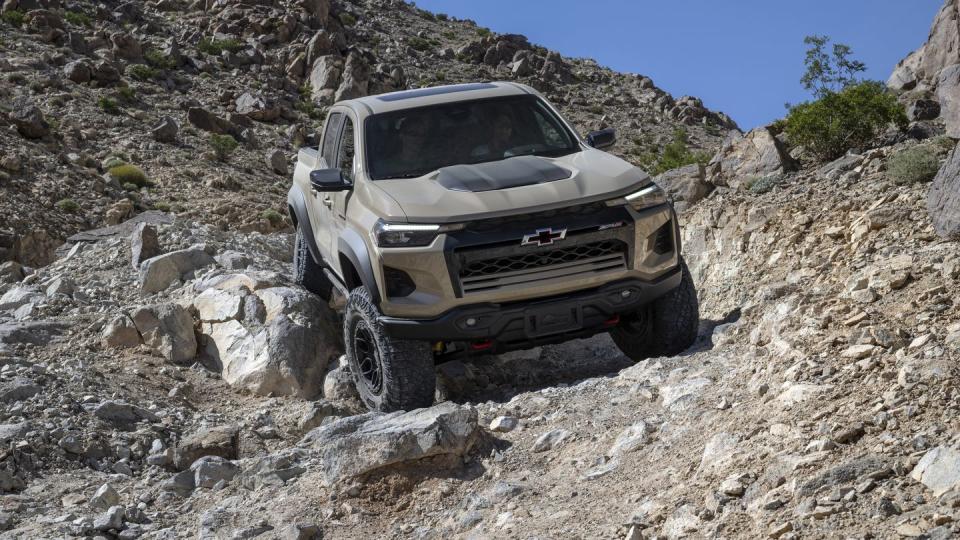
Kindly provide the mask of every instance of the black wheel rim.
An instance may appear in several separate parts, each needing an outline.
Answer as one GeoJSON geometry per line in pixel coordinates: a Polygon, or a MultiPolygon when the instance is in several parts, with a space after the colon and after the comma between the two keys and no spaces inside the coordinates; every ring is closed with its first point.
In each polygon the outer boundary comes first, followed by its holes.
{"type": "Polygon", "coordinates": [[[383,388],[382,367],[379,355],[373,335],[365,322],[361,321],[357,324],[354,334],[354,351],[360,379],[369,389],[373,394],[379,394],[383,388]]]}
{"type": "Polygon", "coordinates": [[[643,308],[623,319],[620,326],[633,337],[640,338],[645,338],[650,332],[651,323],[650,308],[643,308]]]}

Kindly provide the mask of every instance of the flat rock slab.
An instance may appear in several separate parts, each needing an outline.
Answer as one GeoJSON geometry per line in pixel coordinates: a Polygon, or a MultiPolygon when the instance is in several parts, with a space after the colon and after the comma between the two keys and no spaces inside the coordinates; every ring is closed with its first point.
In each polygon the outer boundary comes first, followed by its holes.
{"type": "Polygon", "coordinates": [[[107,239],[119,237],[128,237],[136,228],[140,223],[144,223],[153,225],[166,224],[170,224],[174,222],[174,215],[158,211],[148,211],[139,214],[132,218],[119,224],[97,229],[80,232],[67,238],[66,243],[61,249],[65,253],[70,250],[71,245],[81,242],[96,242],[107,239]]]}
{"type": "Polygon", "coordinates": [[[412,462],[424,458],[444,455],[461,456],[471,449],[480,432],[477,413],[475,409],[448,402],[431,407],[408,412],[382,413],[371,413],[345,418],[313,430],[305,436],[300,445],[316,452],[325,482],[328,486],[387,467],[412,462]]]}
{"type": "Polygon", "coordinates": [[[10,345],[23,344],[44,345],[60,335],[70,326],[63,323],[48,321],[31,321],[29,322],[16,322],[0,324],[0,352],[5,352],[10,345]]]}
{"type": "Polygon", "coordinates": [[[911,477],[933,491],[934,496],[938,497],[950,490],[960,488],[960,451],[952,448],[940,446],[932,449],[927,452],[911,472],[911,477]]]}

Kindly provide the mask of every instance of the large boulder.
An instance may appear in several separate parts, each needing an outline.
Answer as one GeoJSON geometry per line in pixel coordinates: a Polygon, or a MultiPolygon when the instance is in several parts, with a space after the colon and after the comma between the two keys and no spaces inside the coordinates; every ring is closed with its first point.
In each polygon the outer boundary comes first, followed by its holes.
{"type": "Polygon", "coordinates": [[[141,293],[146,294],[162,291],[178,280],[187,280],[193,278],[196,271],[205,267],[215,265],[215,259],[201,247],[175,251],[150,258],[140,264],[141,293]]]}
{"type": "Polygon", "coordinates": [[[264,122],[271,122],[277,119],[281,115],[281,110],[274,100],[261,95],[255,95],[248,93],[243,93],[236,101],[236,111],[238,114],[245,115],[254,120],[264,122]]]}
{"type": "Polygon", "coordinates": [[[313,295],[302,290],[285,287],[254,288],[252,280],[236,279],[224,280],[204,290],[194,301],[194,307],[201,321],[203,348],[207,356],[219,365],[223,379],[233,386],[261,395],[293,395],[310,399],[322,394],[324,378],[329,361],[339,354],[335,314],[313,295]]]}
{"type": "Polygon", "coordinates": [[[940,104],[940,113],[946,128],[946,135],[955,138],[960,138],[960,63],[946,67],[941,72],[938,81],[936,96],[940,104]]]}
{"type": "Polygon", "coordinates": [[[706,183],[705,167],[699,163],[668,171],[654,178],[655,182],[671,196],[678,211],[682,211],[703,199],[713,190],[713,185],[706,183]]]}
{"type": "Polygon", "coordinates": [[[170,303],[137,308],[129,314],[144,343],[155,353],[172,362],[182,363],[193,359],[197,352],[197,342],[194,332],[193,319],[188,311],[182,306],[170,303]]]}
{"type": "Polygon", "coordinates": [[[894,90],[910,90],[920,85],[935,87],[943,69],[960,62],[960,12],[957,0],[947,0],[934,19],[928,39],[920,48],[909,55],[896,66],[887,83],[894,90]]]}
{"type": "Polygon", "coordinates": [[[713,184],[727,186],[736,189],[744,185],[749,181],[786,172],[793,169],[794,165],[793,161],[780,141],[766,128],[757,128],[744,135],[734,131],[729,135],[714,158],[710,162],[707,168],[708,178],[713,184]]]}
{"type": "Polygon", "coordinates": [[[933,496],[938,497],[947,491],[960,489],[960,451],[949,447],[940,446],[930,450],[924,455],[911,472],[911,477],[933,491],[933,496]]]}
{"type": "Polygon", "coordinates": [[[960,238],[960,145],[952,151],[952,152],[932,183],[928,194],[927,207],[934,228],[939,235],[946,238],[960,238]]]}
{"type": "Polygon", "coordinates": [[[460,457],[471,449],[480,432],[476,409],[446,402],[429,408],[387,414],[370,413],[344,418],[312,430],[301,440],[301,445],[316,452],[325,483],[329,486],[391,466],[411,463],[424,458],[440,456],[460,457]]]}
{"type": "Polygon", "coordinates": [[[49,134],[50,128],[41,111],[35,106],[17,107],[9,114],[20,135],[29,139],[39,139],[49,134]]]}
{"type": "Polygon", "coordinates": [[[370,70],[369,65],[362,55],[352,51],[348,56],[343,71],[343,76],[342,81],[334,97],[335,103],[343,100],[359,98],[367,95],[369,86],[370,70]]]}
{"type": "Polygon", "coordinates": [[[312,97],[315,101],[326,102],[331,102],[336,90],[340,85],[341,76],[343,71],[343,59],[338,55],[333,54],[321,56],[314,62],[309,78],[310,86],[312,90],[312,97]]]}
{"type": "Polygon", "coordinates": [[[180,442],[175,451],[173,459],[173,465],[178,470],[184,470],[188,468],[199,459],[206,456],[215,456],[230,460],[238,458],[239,446],[239,429],[232,425],[217,426],[201,428],[187,436],[180,442]]]}

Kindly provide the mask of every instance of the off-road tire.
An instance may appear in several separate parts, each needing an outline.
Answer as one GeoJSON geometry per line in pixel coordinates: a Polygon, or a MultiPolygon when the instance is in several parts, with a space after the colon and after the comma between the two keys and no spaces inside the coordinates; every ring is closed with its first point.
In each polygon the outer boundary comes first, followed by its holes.
{"type": "Polygon", "coordinates": [[[329,301],[332,293],[332,284],[324,273],[323,266],[315,262],[309,250],[302,227],[298,225],[296,232],[293,267],[295,282],[325,301],[329,301]]]}
{"type": "Polygon", "coordinates": [[[369,291],[363,286],[350,291],[344,317],[344,337],[346,354],[355,385],[361,399],[370,410],[387,412],[428,407],[433,404],[436,387],[436,376],[433,352],[428,342],[395,339],[388,336],[379,321],[380,312],[371,299],[369,291]],[[379,386],[370,374],[371,362],[376,362],[380,375],[379,386]]]}
{"type": "Polygon", "coordinates": [[[624,316],[620,324],[609,332],[613,340],[623,353],[634,361],[639,361],[647,358],[677,355],[692,346],[697,337],[699,321],[699,305],[694,283],[685,262],[681,258],[681,284],[675,289],[630,316],[624,316]]]}

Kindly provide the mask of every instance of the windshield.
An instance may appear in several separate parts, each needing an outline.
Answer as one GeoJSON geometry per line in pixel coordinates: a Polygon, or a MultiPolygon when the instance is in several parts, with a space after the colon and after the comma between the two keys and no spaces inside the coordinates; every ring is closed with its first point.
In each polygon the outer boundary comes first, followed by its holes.
{"type": "Polygon", "coordinates": [[[366,122],[366,143],[370,175],[373,180],[418,177],[446,166],[496,161],[515,156],[529,155],[556,157],[579,151],[577,140],[542,100],[533,95],[525,95],[475,101],[465,101],[380,114],[369,117],[366,122]]]}

